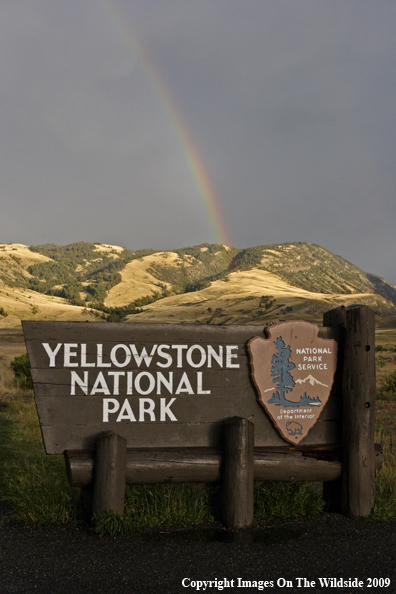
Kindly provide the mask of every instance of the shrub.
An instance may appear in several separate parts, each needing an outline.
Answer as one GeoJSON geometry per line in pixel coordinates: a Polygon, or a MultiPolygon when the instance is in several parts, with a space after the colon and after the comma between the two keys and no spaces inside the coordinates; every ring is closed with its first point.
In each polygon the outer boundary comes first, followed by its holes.
{"type": "Polygon", "coordinates": [[[378,399],[385,400],[396,400],[396,370],[390,374],[386,375],[383,383],[377,391],[377,395],[378,399]]]}
{"type": "Polygon", "coordinates": [[[385,345],[376,345],[375,350],[377,352],[396,352],[396,345],[387,344],[385,345]]]}
{"type": "Polygon", "coordinates": [[[261,298],[260,303],[260,307],[264,307],[266,311],[267,310],[270,309],[275,302],[276,301],[273,295],[263,295],[261,298]]]}
{"type": "Polygon", "coordinates": [[[16,383],[22,388],[27,389],[33,389],[30,365],[29,359],[27,354],[25,354],[14,358],[10,365],[10,366],[14,373],[16,383]]]}
{"type": "Polygon", "coordinates": [[[263,246],[258,246],[256,247],[248,248],[241,251],[235,256],[230,266],[231,270],[239,270],[246,271],[260,265],[263,257],[263,246]]]}

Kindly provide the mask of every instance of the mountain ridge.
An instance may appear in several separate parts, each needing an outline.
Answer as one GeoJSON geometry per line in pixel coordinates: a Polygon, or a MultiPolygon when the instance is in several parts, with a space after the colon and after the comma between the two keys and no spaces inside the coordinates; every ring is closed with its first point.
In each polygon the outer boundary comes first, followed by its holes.
{"type": "Polygon", "coordinates": [[[296,317],[317,320],[323,312],[337,306],[359,302],[370,305],[379,316],[396,316],[396,287],[378,276],[364,272],[343,258],[316,244],[301,242],[265,245],[242,249],[216,244],[206,244],[167,251],[151,250],[132,250],[107,244],[77,242],[66,246],[47,244],[29,247],[23,244],[0,244],[0,326],[16,324],[23,318],[127,321],[211,323],[261,323],[274,318],[292,319],[296,317]]]}

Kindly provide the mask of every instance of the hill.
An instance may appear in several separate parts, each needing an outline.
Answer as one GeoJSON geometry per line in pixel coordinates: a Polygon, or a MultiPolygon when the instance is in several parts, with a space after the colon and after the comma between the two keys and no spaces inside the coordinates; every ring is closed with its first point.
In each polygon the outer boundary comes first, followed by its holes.
{"type": "Polygon", "coordinates": [[[0,244],[0,327],[16,325],[22,319],[93,320],[97,318],[111,321],[199,323],[264,323],[274,319],[306,318],[318,322],[323,312],[342,304],[363,303],[370,305],[380,317],[396,319],[396,288],[378,276],[366,273],[344,259],[317,245],[304,242],[257,246],[243,250],[218,244],[207,244],[169,251],[140,250],[134,251],[117,246],[80,242],[64,246],[49,244],[28,247],[22,244],[0,244]]]}

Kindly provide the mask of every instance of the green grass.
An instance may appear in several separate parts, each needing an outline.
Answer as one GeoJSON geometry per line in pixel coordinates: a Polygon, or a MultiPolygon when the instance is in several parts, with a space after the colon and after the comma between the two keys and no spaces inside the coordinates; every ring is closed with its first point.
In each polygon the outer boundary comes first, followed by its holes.
{"type": "MultiPolygon", "coordinates": [[[[384,395],[380,387],[378,396],[376,413],[377,419],[377,429],[375,435],[375,442],[380,443],[383,449],[384,457],[383,467],[376,477],[376,503],[373,512],[369,518],[373,520],[384,521],[396,520],[396,410],[396,396],[395,392],[384,395]],[[382,393],[382,399],[379,398],[382,393]]],[[[396,372],[394,372],[388,377],[394,378],[396,372]]]]}
{"type": "Polygon", "coordinates": [[[117,534],[128,534],[137,529],[151,529],[169,526],[194,525],[212,523],[215,518],[210,502],[212,489],[202,489],[192,484],[162,484],[160,485],[127,485],[125,497],[125,510],[122,518],[112,512],[103,512],[95,519],[94,530],[96,534],[110,536],[117,534]]]}
{"type": "Polygon", "coordinates": [[[295,482],[263,482],[255,484],[254,497],[254,518],[256,521],[270,518],[304,517],[308,518],[318,514],[324,510],[325,504],[322,496],[314,490],[311,483],[307,482],[293,483],[295,482]]]}
{"type": "MultiPolygon", "coordinates": [[[[110,511],[101,513],[96,519],[94,529],[95,533],[101,536],[111,536],[128,534],[137,529],[153,529],[168,526],[181,526],[213,523],[216,519],[220,520],[220,512],[218,500],[219,487],[209,486],[203,489],[192,484],[127,486],[126,493],[124,518],[110,511]]],[[[281,518],[310,517],[323,511],[325,504],[322,497],[313,490],[310,483],[293,483],[265,482],[254,484],[254,524],[264,519],[281,518]]]]}
{"type": "Polygon", "coordinates": [[[369,518],[373,520],[386,521],[396,520],[396,438],[393,432],[391,433],[380,430],[376,433],[375,441],[381,443],[384,453],[384,461],[383,466],[376,479],[376,503],[373,512],[369,518]]]}
{"type": "MultiPolygon", "coordinates": [[[[4,396],[4,385],[0,402],[0,499],[14,511],[14,520],[32,525],[77,527],[84,525],[79,489],[71,488],[67,480],[63,456],[47,456],[44,451],[34,401],[30,393],[20,393],[14,390],[9,396],[4,396]]],[[[99,535],[112,536],[131,533],[136,530],[176,526],[208,524],[220,519],[219,487],[204,487],[188,484],[167,484],[163,485],[128,485],[126,490],[124,518],[111,513],[103,513],[97,517],[93,530],[99,535]]],[[[310,517],[323,511],[324,500],[312,487],[311,483],[288,483],[264,482],[255,484],[254,497],[254,522],[274,518],[310,517]]],[[[396,440],[394,436],[392,416],[391,424],[377,432],[376,439],[384,448],[385,462],[376,480],[377,495],[375,508],[369,519],[377,521],[396,520],[396,440]]],[[[386,402],[386,406],[392,408],[393,403],[386,402]]]]}
{"type": "MultiPolygon", "coordinates": [[[[67,480],[63,456],[47,456],[44,451],[33,397],[23,398],[15,394],[0,402],[0,421],[2,430],[0,440],[0,498],[14,510],[15,521],[44,526],[64,526],[75,527],[83,524],[83,516],[80,501],[80,489],[71,488],[67,480]]],[[[162,526],[206,524],[219,520],[218,487],[202,488],[192,484],[165,484],[161,485],[128,485],[126,489],[124,518],[120,518],[111,513],[103,513],[96,520],[94,529],[97,534],[128,534],[137,529],[158,528],[162,526]]],[[[256,483],[255,488],[255,522],[265,518],[309,515],[320,512],[323,508],[323,499],[313,491],[309,483],[256,483]]]]}
{"type": "Polygon", "coordinates": [[[33,401],[10,400],[1,402],[0,411],[1,432],[0,437],[0,498],[15,512],[14,521],[47,526],[77,526],[81,520],[81,512],[79,504],[79,490],[71,488],[67,481],[63,456],[46,456],[42,443],[33,401]]]}

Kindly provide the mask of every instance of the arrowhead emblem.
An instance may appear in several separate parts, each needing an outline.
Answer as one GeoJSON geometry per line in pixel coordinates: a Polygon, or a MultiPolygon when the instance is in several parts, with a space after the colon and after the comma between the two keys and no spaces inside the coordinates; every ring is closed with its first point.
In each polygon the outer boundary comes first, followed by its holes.
{"type": "Polygon", "coordinates": [[[294,445],[299,444],[318,420],[329,398],[334,379],[337,359],[337,342],[332,339],[323,339],[318,336],[319,327],[306,321],[291,321],[274,324],[265,329],[268,338],[254,337],[248,343],[252,379],[256,387],[259,401],[269,415],[283,438],[294,445]]]}

